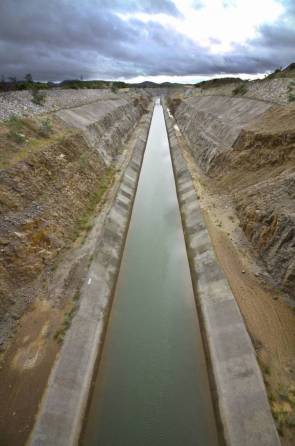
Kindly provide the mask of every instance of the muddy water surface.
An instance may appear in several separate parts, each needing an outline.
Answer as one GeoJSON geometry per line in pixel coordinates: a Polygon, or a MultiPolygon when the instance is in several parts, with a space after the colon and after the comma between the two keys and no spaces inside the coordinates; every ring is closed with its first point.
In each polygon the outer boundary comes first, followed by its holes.
{"type": "Polygon", "coordinates": [[[205,361],[184,240],[162,107],[156,103],[125,248],[100,365],[96,379],[82,441],[83,446],[216,446],[218,442],[205,361]]]}

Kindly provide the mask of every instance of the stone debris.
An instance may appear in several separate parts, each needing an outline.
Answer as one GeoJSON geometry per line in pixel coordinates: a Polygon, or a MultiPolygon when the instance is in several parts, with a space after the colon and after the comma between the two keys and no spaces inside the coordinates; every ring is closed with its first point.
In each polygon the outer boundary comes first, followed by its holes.
{"type": "Polygon", "coordinates": [[[75,107],[87,103],[95,101],[99,99],[111,98],[116,99],[118,94],[113,93],[108,89],[82,89],[78,90],[70,89],[65,90],[57,88],[55,89],[45,90],[46,94],[46,100],[43,106],[32,103],[32,95],[30,91],[13,91],[0,93],[0,120],[8,119],[9,117],[14,115],[21,116],[40,114],[57,110],[63,108],[75,107]]]}

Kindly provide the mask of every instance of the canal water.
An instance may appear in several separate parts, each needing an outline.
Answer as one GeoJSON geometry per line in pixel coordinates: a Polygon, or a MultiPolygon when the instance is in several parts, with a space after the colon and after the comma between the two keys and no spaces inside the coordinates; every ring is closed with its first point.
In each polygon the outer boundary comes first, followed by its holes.
{"type": "Polygon", "coordinates": [[[215,446],[218,442],[205,360],[186,251],[162,106],[158,102],[155,106],[130,224],[100,364],[96,378],[81,444],[87,446],[215,446]]]}

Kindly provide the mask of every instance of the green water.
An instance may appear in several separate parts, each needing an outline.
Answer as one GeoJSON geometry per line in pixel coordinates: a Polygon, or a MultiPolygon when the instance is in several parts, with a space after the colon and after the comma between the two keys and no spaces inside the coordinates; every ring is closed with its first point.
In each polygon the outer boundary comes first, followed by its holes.
{"type": "Polygon", "coordinates": [[[218,443],[203,349],[193,293],[178,204],[162,107],[157,103],[154,112],[120,271],[104,347],[81,443],[85,446],[214,446],[218,443]]]}

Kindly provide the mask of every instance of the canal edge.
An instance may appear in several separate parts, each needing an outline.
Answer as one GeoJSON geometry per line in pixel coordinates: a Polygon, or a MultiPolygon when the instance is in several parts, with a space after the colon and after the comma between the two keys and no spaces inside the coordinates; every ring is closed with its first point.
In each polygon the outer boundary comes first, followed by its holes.
{"type": "Polygon", "coordinates": [[[96,243],[95,252],[85,281],[81,289],[79,306],[71,325],[67,332],[62,346],[49,377],[48,384],[41,401],[33,429],[27,442],[27,446],[73,446],[78,444],[88,403],[93,374],[100,356],[110,312],[117,279],[125,244],[142,165],[154,109],[154,103],[139,125],[139,134],[135,141],[130,159],[122,175],[112,204],[106,216],[101,233],[96,243]]]}
{"type": "Polygon", "coordinates": [[[262,375],[258,365],[255,352],[237,303],[232,293],[224,273],[217,260],[202,213],[189,169],[178,145],[175,129],[176,121],[168,111],[164,100],[162,99],[163,108],[178,199],[196,303],[198,310],[202,334],[209,370],[209,375],[217,421],[221,442],[229,446],[280,446],[280,441],[271,412],[262,375]]]}

